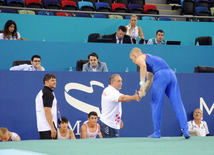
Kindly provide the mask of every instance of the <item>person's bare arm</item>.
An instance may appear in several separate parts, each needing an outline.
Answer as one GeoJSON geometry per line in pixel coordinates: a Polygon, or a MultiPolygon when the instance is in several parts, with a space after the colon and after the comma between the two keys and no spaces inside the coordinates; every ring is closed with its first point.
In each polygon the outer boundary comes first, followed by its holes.
{"type": "Polygon", "coordinates": [[[99,137],[102,138],[103,138],[102,134],[100,130],[100,124],[98,127],[99,133],[99,137]]]}
{"type": "Polygon", "coordinates": [[[140,39],[145,39],[144,34],[143,36],[143,32],[141,28],[142,27],[138,27],[138,31],[139,33],[140,39]]]}
{"type": "Polygon", "coordinates": [[[80,132],[81,130],[81,139],[86,139],[86,134],[87,128],[85,124],[84,123],[81,127],[80,132]]]}
{"type": "Polygon", "coordinates": [[[52,115],[51,108],[49,107],[44,107],[44,111],[45,111],[46,118],[51,128],[51,137],[54,138],[56,137],[56,130],[53,124],[52,119],[52,115]]]}
{"type": "Polygon", "coordinates": [[[18,136],[12,141],[20,141],[20,137],[18,136]]]}
{"type": "Polygon", "coordinates": [[[69,138],[72,139],[76,139],[76,138],[73,131],[71,130],[69,130],[69,138]]]}
{"type": "Polygon", "coordinates": [[[145,90],[143,91],[147,92],[153,82],[153,77],[154,77],[153,73],[149,72],[147,72],[147,80],[145,86],[145,90]]]}
{"type": "Polygon", "coordinates": [[[118,100],[118,102],[129,102],[134,100],[139,101],[140,99],[138,95],[137,90],[136,90],[135,94],[131,96],[129,95],[121,95],[118,100]]]}
{"type": "Polygon", "coordinates": [[[120,129],[123,128],[124,124],[122,120],[121,119],[120,129]]]}

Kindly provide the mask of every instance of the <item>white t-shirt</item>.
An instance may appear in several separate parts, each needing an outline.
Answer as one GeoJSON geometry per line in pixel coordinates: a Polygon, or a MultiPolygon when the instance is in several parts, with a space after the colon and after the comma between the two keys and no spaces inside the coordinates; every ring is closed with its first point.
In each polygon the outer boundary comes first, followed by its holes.
{"type": "Polygon", "coordinates": [[[101,113],[100,120],[107,125],[112,128],[116,129],[120,129],[120,125],[121,121],[122,111],[121,102],[118,102],[119,97],[122,95],[119,91],[110,85],[104,89],[102,94],[101,105],[102,110],[101,113]]]}
{"type": "MultiPolygon", "coordinates": [[[[0,39],[4,39],[4,34],[2,33],[0,33],[0,39]]],[[[21,37],[19,32],[17,32],[17,37],[19,37],[15,39],[20,39],[21,37]]],[[[14,40],[14,39],[15,38],[11,39],[14,40]]],[[[7,39],[6,39],[4,40],[9,40],[7,39]]]]}
{"type": "Polygon", "coordinates": [[[131,29],[131,25],[127,25],[127,31],[126,35],[128,35],[132,38],[136,39],[138,36],[138,32],[139,34],[138,29],[138,25],[137,27],[136,25],[134,29],[131,29]],[[131,30],[131,34],[130,32],[131,30]]]}
{"type": "MultiPolygon", "coordinates": [[[[37,123],[37,127],[39,132],[46,131],[52,130],[51,129],[51,128],[46,118],[45,112],[44,110],[43,97],[42,99],[43,93],[43,91],[41,90],[36,97],[35,101],[36,103],[36,111],[37,123]]],[[[54,123],[56,128],[57,126],[57,102],[54,92],[52,92],[54,96],[54,98],[53,103],[51,108],[52,116],[52,120],[54,123]]]]}
{"type": "Polygon", "coordinates": [[[14,132],[10,132],[12,133],[11,140],[9,141],[14,141],[17,136],[19,137],[20,136],[16,133],[14,132]]]}
{"type": "Polygon", "coordinates": [[[189,130],[194,130],[198,131],[201,135],[202,136],[207,136],[205,135],[209,134],[209,132],[207,124],[205,121],[201,121],[200,126],[199,128],[198,126],[193,119],[193,121],[192,121],[188,121],[188,124],[189,130]]]}

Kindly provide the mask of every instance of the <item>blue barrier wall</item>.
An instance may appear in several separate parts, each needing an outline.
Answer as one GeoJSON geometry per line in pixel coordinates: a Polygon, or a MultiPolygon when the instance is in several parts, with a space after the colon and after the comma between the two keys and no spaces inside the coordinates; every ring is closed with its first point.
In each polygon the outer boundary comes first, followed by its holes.
{"type": "MultiPolygon", "coordinates": [[[[36,123],[35,104],[35,98],[37,94],[43,87],[43,82],[42,80],[45,74],[50,72],[16,72],[0,71],[0,119],[1,117],[0,127],[6,126],[11,131],[17,132],[23,140],[32,139],[38,139],[39,135],[37,131],[36,123]]],[[[68,117],[72,127],[77,137],[79,137],[79,128],[87,118],[87,113],[84,112],[86,106],[93,106],[92,108],[99,112],[100,108],[101,94],[104,88],[108,86],[108,82],[109,76],[114,73],[97,73],[75,72],[51,72],[57,76],[57,86],[54,90],[56,95],[61,115],[68,117]],[[92,87],[94,92],[88,93],[79,90],[80,86],[74,88],[76,89],[66,89],[69,83],[77,83],[83,86],[92,87]],[[97,81],[97,84],[92,86],[90,84],[91,81],[97,81]],[[78,109],[73,106],[80,106],[78,109]],[[67,97],[74,97],[72,98],[65,98],[67,97]]],[[[204,120],[207,121],[211,135],[214,134],[214,123],[213,116],[214,100],[213,96],[214,80],[214,74],[196,74],[178,73],[177,75],[182,98],[187,114],[188,120],[192,120],[192,113],[194,109],[202,107],[204,114],[204,120]]],[[[153,132],[152,120],[150,103],[151,97],[150,89],[146,96],[139,102],[134,101],[127,103],[122,103],[123,114],[122,119],[124,122],[124,128],[120,130],[120,137],[143,137],[147,136],[153,132]]],[[[181,136],[180,128],[169,99],[165,97],[164,103],[162,123],[162,136],[181,136]]],[[[121,73],[121,77],[123,78],[123,84],[121,93],[133,95],[134,91],[139,89],[139,73],[121,73]]]]}
{"type": "Polygon", "coordinates": [[[68,71],[70,65],[75,70],[77,60],[84,59],[88,59],[87,57],[90,53],[95,52],[99,55],[99,60],[107,63],[109,71],[114,72],[124,72],[127,66],[131,72],[136,72],[136,65],[134,65],[129,57],[129,53],[133,47],[137,47],[141,48],[143,52],[148,53],[162,57],[169,65],[172,69],[176,68],[178,73],[193,73],[195,66],[214,66],[214,60],[213,62],[214,52],[214,46],[155,46],[138,44],[138,45],[113,44],[93,43],[72,43],[68,42],[28,41],[16,41],[0,40],[0,53],[1,57],[0,66],[0,70],[7,70],[11,67],[14,60],[27,60],[31,59],[32,55],[39,54],[42,58],[42,66],[44,66],[47,71],[68,71]]]}
{"type": "MultiPolygon", "coordinates": [[[[33,41],[42,41],[44,37],[48,41],[71,42],[82,42],[88,38],[89,33],[100,33],[101,35],[114,33],[121,24],[125,26],[129,24],[129,20],[102,19],[94,18],[89,18],[67,17],[46,16],[36,15],[37,16],[31,15],[12,14],[4,13],[0,13],[0,29],[3,29],[6,21],[10,19],[16,21],[18,28],[19,33],[20,31],[21,36],[33,41]]],[[[212,22],[184,22],[174,21],[170,22],[166,21],[145,21],[139,20],[137,25],[141,27],[146,39],[154,38],[157,30],[162,28],[165,32],[165,40],[180,40],[182,45],[195,45],[195,38],[202,36],[210,36],[214,38],[214,33],[213,29],[214,23],[212,22]]]]}

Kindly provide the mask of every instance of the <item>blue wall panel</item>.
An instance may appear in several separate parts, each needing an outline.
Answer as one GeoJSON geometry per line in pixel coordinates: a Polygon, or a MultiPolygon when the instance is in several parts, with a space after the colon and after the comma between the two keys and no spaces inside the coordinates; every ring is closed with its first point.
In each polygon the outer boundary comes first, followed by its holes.
{"type": "MultiPolygon", "coordinates": [[[[100,33],[101,35],[114,33],[121,24],[125,26],[129,24],[129,20],[102,19],[94,18],[88,18],[68,17],[44,16],[38,15],[34,16],[30,15],[16,14],[0,13],[0,29],[3,29],[6,21],[10,19],[15,21],[18,27],[18,31],[20,32],[21,36],[30,40],[35,41],[42,41],[44,37],[48,41],[71,42],[82,42],[88,38],[89,33],[100,33]]],[[[137,25],[141,27],[146,39],[154,38],[157,30],[162,28],[165,32],[165,40],[178,40],[182,41],[182,45],[195,45],[195,38],[202,36],[210,36],[214,38],[214,31],[212,31],[214,24],[213,22],[208,23],[206,22],[182,22],[178,21],[174,22],[162,21],[145,21],[139,20],[137,25]]]]}
{"type": "MultiPolygon", "coordinates": [[[[57,87],[54,89],[60,110],[62,116],[67,116],[74,130],[75,134],[80,133],[75,126],[76,122],[79,121],[81,126],[87,118],[87,113],[83,112],[84,107],[82,105],[80,109],[75,108],[68,103],[65,97],[65,86],[69,83],[75,83],[90,87],[90,81],[96,81],[104,85],[103,86],[93,85],[93,93],[88,93],[79,90],[79,86],[67,92],[71,96],[87,104],[92,105],[100,109],[101,94],[104,88],[108,86],[109,76],[114,73],[94,73],[72,72],[18,72],[0,71],[0,119],[1,117],[0,127],[6,126],[11,131],[17,132],[23,140],[32,139],[38,139],[39,135],[37,131],[36,123],[35,104],[35,98],[37,94],[43,87],[42,79],[46,73],[52,73],[56,75],[57,79],[57,87]]],[[[182,98],[187,114],[188,120],[192,120],[192,114],[193,110],[200,107],[203,102],[200,102],[200,98],[207,104],[208,111],[203,104],[204,119],[208,124],[211,135],[214,134],[214,124],[213,115],[214,100],[213,96],[214,80],[214,74],[200,74],[178,73],[177,75],[182,98]]],[[[120,130],[121,136],[124,137],[143,137],[147,136],[153,132],[152,120],[150,103],[151,97],[150,89],[146,96],[139,102],[134,101],[127,103],[122,103],[123,114],[122,119],[124,122],[124,128],[120,130]]],[[[169,99],[165,96],[162,123],[162,136],[181,136],[179,125],[169,99]]],[[[135,91],[139,89],[139,73],[120,73],[123,80],[123,84],[121,93],[133,95],[135,91]]],[[[78,103],[78,101],[74,102],[70,104],[78,103]]]]}

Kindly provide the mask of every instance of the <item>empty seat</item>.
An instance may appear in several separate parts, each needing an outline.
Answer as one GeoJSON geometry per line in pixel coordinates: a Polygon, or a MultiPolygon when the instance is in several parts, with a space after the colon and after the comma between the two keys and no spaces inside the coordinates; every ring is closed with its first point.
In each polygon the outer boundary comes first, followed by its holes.
{"type": "Polygon", "coordinates": [[[31,65],[31,61],[29,60],[16,60],[15,62],[14,60],[12,66],[16,66],[24,64],[28,64],[31,65]]]}
{"type": "Polygon", "coordinates": [[[102,2],[99,2],[95,3],[95,8],[97,12],[99,8],[106,8],[106,7],[111,9],[108,3],[102,2]]]}
{"type": "Polygon", "coordinates": [[[212,7],[211,9],[210,7],[211,16],[214,16],[214,7],[212,7]]]}
{"type": "Polygon", "coordinates": [[[92,17],[95,18],[106,18],[106,15],[100,14],[93,14],[92,17]]]}
{"type": "Polygon", "coordinates": [[[10,6],[20,7],[24,7],[24,2],[21,0],[7,0],[7,5],[10,6]]]}
{"type": "Polygon", "coordinates": [[[111,5],[114,1],[115,0],[113,0],[99,0],[99,2],[104,2],[109,4],[110,7],[111,5]]]}
{"type": "Polygon", "coordinates": [[[11,9],[4,9],[0,8],[0,12],[5,13],[19,13],[15,10],[11,9]]]}
{"type": "Polygon", "coordinates": [[[126,9],[129,3],[129,0],[118,0],[115,2],[120,3],[121,3],[125,5],[126,7],[126,9]]]}
{"type": "Polygon", "coordinates": [[[184,0],[182,4],[183,4],[182,14],[185,15],[195,15],[195,1],[193,0],[184,0]]]}
{"type": "Polygon", "coordinates": [[[44,0],[44,7],[47,9],[59,9],[57,10],[61,9],[60,5],[58,1],[59,0],[44,0]]]}
{"type": "Polygon", "coordinates": [[[0,6],[5,6],[5,1],[4,0],[0,0],[0,6]]]}
{"type": "Polygon", "coordinates": [[[194,1],[196,2],[196,7],[200,7],[198,6],[202,7],[205,7],[210,8],[210,2],[207,0],[198,0],[194,1]]]}
{"type": "Polygon", "coordinates": [[[143,19],[141,20],[151,20],[156,21],[155,17],[151,17],[145,16],[141,18],[143,19]]]}
{"type": "Polygon", "coordinates": [[[125,8],[126,10],[126,6],[124,4],[118,3],[112,3],[111,7],[112,5],[112,9],[113,13],[115,9],[118,8],[125,8]]]}
{"type": "Polygon", "coordinates": [[[93,33],[89,35],[88,38],[88,42],[97,42],[97,38],[100,38],[100,34],[98,33],[93,33]]]}
{"type": "Polygon", "coordinates": [[[83,13],[77,13],[76,12],[75,17],[91,17],[87,14],[83,13]]]}
{"type": "Polygon", "coordinates": [[[159,21],[172,21],[172,19],[168,17],[159,17],[159,21]]]}
{"type": "MultiPolygon", "coordinates": [[[[91,8],[92,10],[92,7],[94,11],[94,9],[93,4],[90,2],[83,1],[79,1],[78,4],[79,10],[82,10],[82,8],[91,8]]],[[[85,11],[87,11],[86,9],[85,11]]]]}
{"type": "Polygon", "coordinates": [[[92,3],[94,8],[95,8],[95,3],[99,1],[97,0],[85,0],[83,1],[87,1],[92,3]]]}
{"type": "Polygon", "coordinates": [[[143,6],[144,12],[145,13],[147,13],[147,10],[153,10],[153,9],[157,10],[157,7],[154,5],[145,5],[143,6]]]}
{"type": "Polygon", "coordinates": [[[25,0],[26,7],[33,8],[43,8],[43,6],[41,2],[41,0],[25,0]]]}
{"type": "Polygon", "coordinates": [[[63,10],[78,10],[77,6],[75,1],[61,1],[61,6],[63,10]]]}
{"type": "Polygon", "coordinates": [[[57,11],[56,16],[61,16],[70,17],[73,16],[69,13],[63,12],[58,12],[57,11]]]}
{"type": "Polygon", "coordinates": [[[208,36],[202,36],[195,39],[195,46],[197,43],[198,42],[200,46],[203,45],[212,45],[212,37],[208,36]]]}
{"type": "Polygon", "coordinates": [[[39,15],[43,15],[54,16],[53,12],[45,11],[38,11],[37,15],[38,14],[39,15]]]}
{"type": "Polygon", "coordinates": [[[78,60],[76,64],[76,71],[82,71],[83,65],[88,62],[90,61],[87,59],[80,59],[82,60],[78,60]]]}
{"type": "Polygon", "coordinates": [[[207,7],[197,7],[195,8],[196,14],[196,16],[198,16],[200,12],[205,11],[209,11],[207,7]]]}
{"type": "Polygon", "coordinates": [[[210,0],[210,7],[214,7],[214,0],[210,0]]]}
{"type": "Polygon", "coordinates": [[[109,18],[112,19],[123,19],[123,16],[119,15],[109,15],[109,18]]]}
{"type": "Polygon", "coordinates": [[[143,15],[144,12],[140,5],[136,4],[129,4],[128,7],[128,11],[131,13],[142,13],[143,15]]]}
{"type": "Polygon", "coordinates": [[[214,73],[214,68],[209,66],[196,66],[194,69],[194,73],[214,73]]]}
{"type": "Polygon", "coordinates": [[[19,12],[18,10],[19,14],[24,14],[35,15],[35,11],[29,10],[19,10],[19,12]]]}
{"type": "Polygon", "coordinates": [[[133,4],[137,4],[141,6],[142,9],[145,4],[145,0],[132,0],[131,3],[133,4]]]}

